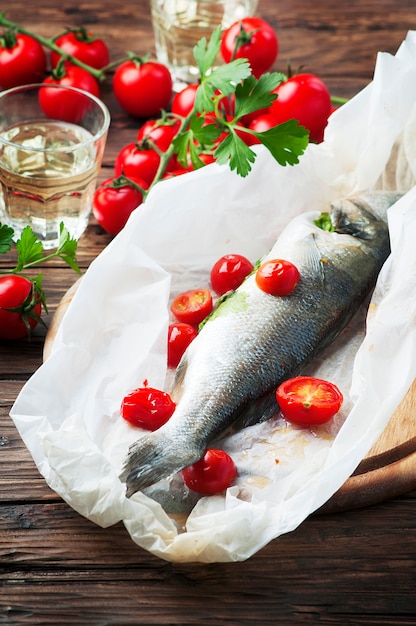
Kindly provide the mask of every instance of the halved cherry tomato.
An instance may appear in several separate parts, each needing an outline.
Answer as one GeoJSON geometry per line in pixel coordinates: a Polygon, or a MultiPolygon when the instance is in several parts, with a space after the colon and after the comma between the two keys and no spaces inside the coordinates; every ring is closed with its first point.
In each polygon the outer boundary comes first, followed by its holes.
{"type": "Polygon", "coordinates": [[[184,322],[197,327],[211,312],[213,308],[213,301],[211,293],[208,289],[202,288],[187,291],[182,293],[175,298],[171,305],[171,311],[180,322],[184,322]]]}
{"type": "Polygon", "coordinates": [[[260,289],[274,296],[282,296],[289,295],[293,290],[297,284],[300,278],[299,272],[296,266],[287,260],[279,259],[274,259],[263,262],[256,273],[256,282],[260,289]]]}
{"type": "Polygon", "coordinates": [[[197,335],[197,330],[189,324],[181,322],[170,324],[168,330],[168,354],[167,358],[169,367],[175,368],[179,363],[185,351],[189,345],[197,335]]]}
{"type": "Polygon", "coordinates": [[[277,388],[276,395],[277,401],[284,417],[289,421],[302,426],[306,426],[320,424],[324,423],[331,419],[340,409],[343,401],[343,395],[336,385],[328,381],[308,376],[298,376],[285,381],[277,388]]]}
{"type": "Polygon", "coordinates": [[[218,295],[222,295],[239,287],[243,281],[253,270],[253,264],[244,256],[237,254],[226,254],[216,261],[211,270],[210,279],[212,288],[218,295]]]}
{"type": "Polygon", "coordinates": [[[121,416],[132,425],[153,431],[157,429],[167,422],[174,412],[176,405],[168,393],[151,387],[144,386],[134,390],[124,397],[121,406],[121,416]]]}
{"type": "Polygon", "coordinates": [[[212,448],[207,450],[203,458],[194,464],[183,469],[182,474],[185,484],[192,490],[204,495],[212,495],[220,492],[229,487],[237,475],[237,470],[234,462],[230,456],[222,450],[212,448]]]}

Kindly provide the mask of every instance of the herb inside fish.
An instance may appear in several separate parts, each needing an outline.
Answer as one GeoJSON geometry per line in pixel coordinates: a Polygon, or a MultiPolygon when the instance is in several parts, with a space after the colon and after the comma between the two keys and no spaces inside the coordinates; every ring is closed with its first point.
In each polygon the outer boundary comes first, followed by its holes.
{"type": "Polygon", "coordinates": [[[390,251],[386,211],[400,197],[398,193],[379,191],[333,202],[329,216],[335,231],[324,230],[313,222],[318,218],[318,213],[305,213],[290,222],[264,260],[272,258],[283,258],[292,262],[300,271],[300,279],[294,291],[287,296],[276,297],[259,290],[252,273],[238,289],[221,303],[186,351],[178,367],[171,392],[177,407],[171,419],[156,432],[142,437],[130,446],[121,477],[126,483],[127,497],[199,460],[213,441],[232,428],[242,428],[270,418],[278,412],[275,390],[282,381],[299,374],[308,363],[336,338],[374,287],[379,272],[390,251]]]}

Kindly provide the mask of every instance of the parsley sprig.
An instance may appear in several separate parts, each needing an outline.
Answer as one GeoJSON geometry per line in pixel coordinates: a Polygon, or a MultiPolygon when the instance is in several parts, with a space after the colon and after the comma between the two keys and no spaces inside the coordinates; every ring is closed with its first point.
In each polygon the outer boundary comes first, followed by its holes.
{"type": "Polygon", "coordinates": [[[308,144],[309,138],[308,131],[294,120],[284,123],[264,132],[257,132],[246,128],[241,121],[244,116],[270,106],[277,96],[273,91],[285,79],[285,75],[279,72],[267,73],[257,79],[252,75],[249,63],[244,59],[236,59],[227,64],[215,67],[214,63],[220,49],[221,29],[217,27],[209,41],[203,37],[194,48],[194,56],[200,75],[200,85],[197,90],[194,107],[187,119],[182,131],[173,141],[173,151],[178,154],[179,162],[185,165],[189,155],[194,169],[204,165],[199,155],[205,152],[211,153],[219,164],[229,164],[230,168],[243,177],[248,176],[257,155],[241,138],[242,133],[250,134],[256,138],[265,146],[280,165],[296,165],[308,144]],[[224,100],[233,98],[233,106],[227,107],[224,100]],[[230,108],[233,110],[231,118],[229,112],[230,108]]]}
{"type": "Polygon", "coordinates": [[[45,292],[42,283],[42,274],[40,273],[34,277],[29,277],[26,272],[38,264],[46,262],[53,258],[60,258],[76,272],[82,274],[76,259],[77,241],[73,239],[63,223],[60,224],[60,233],[59,244],[53,252],[45,254],[42,242],[38,240],[30,226],[25,227],[16,242],[14,241],[15,233],[13,228],[5,224],[0,223],[0,254],[4,254],[10,251],[14,247],[17,252],[17,261],[15,267],[8,269],[0,269],[0,276],[13,275],[21,275],[30,280],[32,284],[32,289],[27,301],[12,311],[19,312],[27,328],[30,337],[30,330],[29,319],[33,318],[43,323],[42,319],[35,313],[36,304],[41,301],[44,311],[48,312],[45,292]]]}

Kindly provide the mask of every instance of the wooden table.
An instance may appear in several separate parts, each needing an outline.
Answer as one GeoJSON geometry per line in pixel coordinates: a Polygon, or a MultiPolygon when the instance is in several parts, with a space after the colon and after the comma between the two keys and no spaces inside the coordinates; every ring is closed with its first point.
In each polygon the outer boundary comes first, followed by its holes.
{"type": "MultiPolygon", "coordinates": [[[[99,626],[137,624],[316,624],[368,625],[416,623],[416,491],[367,508],[344,513],[312,516],[293,532],[274,541],[245,563],[209,565],[178,565],[165,562],[134,546],[122,524],[103,530],[78,515],[53,492],[38,473],[8,414],[23,384],[41,364],[45,331],[38,327],[32,341],[0,342],[0,624],[99,626]]],[[[275,69],[285,70],[287,61],[295,68],[301,65],[323,77],[333,94],[350,98],[371,81],[377,50],[395,52],[408,31],[416,26],[413,0],[336,1],[260,0],[258,12],[276,28],[280,41],[280,57],[275,69]]],[[[42,0],[32,3],[15,0],[6,9],[8,17],[45,36],[52,36],[69,26],[84,25],[106,38],[114,58],[120,58],[127,49],[143,54],[154,47],[147,0],[61,2],[42,0]]],[[[118,109],[109,82],[103,88],[103,98],[111,110],[113,119],[100,180],[111,174],[116,153],[130,138],[139,124],[118,109]]],[[[76,279],[74,272],[57,261],[42,267],[49,306],[48,323],[63,295],[76,279]]],[[[110,240],[92,218],[89,228],[80,241],[78,259],[84,271],[110,240]]],[[[11,264],[11,255],[0,255],[1,268],[11,264]]]]}

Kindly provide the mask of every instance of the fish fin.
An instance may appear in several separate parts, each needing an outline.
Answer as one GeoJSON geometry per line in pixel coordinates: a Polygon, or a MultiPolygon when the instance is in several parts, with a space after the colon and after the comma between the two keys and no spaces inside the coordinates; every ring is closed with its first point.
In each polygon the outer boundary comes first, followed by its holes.
{"type": "Polygon", "coordinates": [[[251,400],[236,416],[230,427],[223,432],[220,437],[222,439],[223,437],[258,423],[264,422],[272,418],[279,409],[276,398],[275,392],[273,391],[265,394],[259,398],[251,400]]]}
{"type": "Polygon", "coordinates": [[[181,397],[183,389],[183,384],[188,366],[188,362],[186,353],[185,353],[179,363],[176,369],[175,374],[170,391],[170,394],[177,404],[181,397]]]}
{"type": "Polygon", "coordinates": [[[323,259],[323,257],[317,243],[316,233],[312,232],[304,238],[299,244],[300,251],[300,257],[304,259],[301,265],[305,264],[311,270],[311,274],[315,277],[315,281],[320,280],[323,286],[325,278],[323,259]]]}
{"type": "Polygon", "coordinates": [[[199,460],[203,454],[203,450],[192,450],[189,446],[185,449],[175,442],[176,441],[161,429],[141,438],[130,446],[120,477],[121,481],[126,483],[126,494],[128,498],[138,491],[150,486],[199,460]]]}

